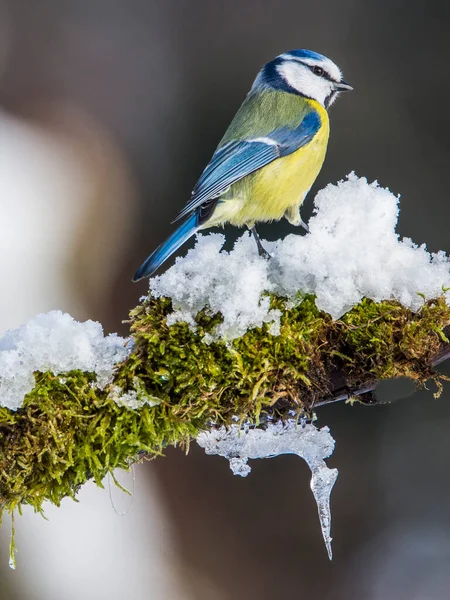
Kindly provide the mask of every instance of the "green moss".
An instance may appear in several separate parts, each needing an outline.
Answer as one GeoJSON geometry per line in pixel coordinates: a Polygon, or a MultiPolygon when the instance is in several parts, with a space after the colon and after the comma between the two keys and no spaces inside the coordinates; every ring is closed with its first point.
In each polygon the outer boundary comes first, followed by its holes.
{"type": "Polygon", "coordinates": [[[79,487],[90,478],[100,485],[105,475],[117,467],[126,468],[144,454],[148,456],[160,455],[166,445],[181,444],[187,448],[191,438],[212,423],[228,424],[234,416],[256,422],[267,412],[283,417],[290,410],[309,412],[317,402],[331,394],[333,373],[339,372],[348,386],[358,386],[371,381],[406,375],[421,383],[432,377],[431,359],[445,343],[444,329],[450,322],[450,309],[443,298],[428,302],[415,314],[395,302],[376,303],[365,299],[337,322],[316,308],[313,297],[307,296],[287,311],[283,298],[271,297],[272,307],[283,311],[280,336],[269,335],[267,326],[254,329],[230,343],[218,342],[207,345],[202,340],[204,333],[211,333],[222,317],[200,313],[197,318],[197,331],[193,332],[182,322],[167,327],[166,316],[171,310],[170,300],[147,301],[132,312],[130,324],[135,344],[132,354],[118,369],[113,385],[127,391],[138,388],[139,395],[160,403],[134,410],[118,406],[111,397],[109,388],[103,391],[96,388],[94,374],[73,371],[57,377],[49,373],[36,373],[36,388],[26,397],[23,407],[15,412],[0,407],[0,512],[13,510],[29,503],[39,512],[45,499],[58,505],[65,496],[75,497],[79,487]]]}
{"type": "MultiPolygon", "coordinates": [[[[36,388],[26,397],[23,408],[14,413],[0,407],[0,507],[12,510],[24,503],[32,504],[39,512],[45,499],[57,505],[66,495],[74,498],[80,486],[92,477],[99,486],[106,473],[118,467],[128,468],[130,459],[135,461],[140,451],[156,454],[162,450],[164,439],[164,430],[154,421],[158,419],[155,410],[145,405],[139,412],[120,407],[104,393],[92,385],[94,378],[92,374],[73,371],[62,377],[46,373],[36,374],[36,388]]],[[[181,433],[175,423],[169,438],[173,443],[189,437],[189,426],[181,433]]],[[[163,423],[169,428],[172,420],[169,414],[163,423]]]]}

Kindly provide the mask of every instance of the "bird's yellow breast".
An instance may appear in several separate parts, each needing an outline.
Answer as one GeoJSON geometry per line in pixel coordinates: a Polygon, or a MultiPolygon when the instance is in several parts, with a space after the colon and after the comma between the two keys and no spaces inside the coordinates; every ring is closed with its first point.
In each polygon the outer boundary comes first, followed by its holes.
{"type": "Polygon", "coordinates": [[[256,222],[279,220],[287,213],[298,214],[298,210],[304,198],[313,184],[322,166],[325,157],[329,135],[329,124],[328,113],[321,105],[314,101],[309,101],[320,115],[321,121],[321,127],[310,142],[291,154],[276,160],[232,185],[225,196],[224,201],[219,203],[208,226],[221,224],[227,222],[235,226],[252,225],[256,222]]]}

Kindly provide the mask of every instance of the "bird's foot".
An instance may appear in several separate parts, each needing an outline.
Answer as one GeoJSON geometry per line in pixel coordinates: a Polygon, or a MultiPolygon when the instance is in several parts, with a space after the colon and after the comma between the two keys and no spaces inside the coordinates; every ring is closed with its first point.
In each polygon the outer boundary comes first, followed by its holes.
{"type": "Polygon", "coordinates": [[[262,245],[261,243],[258,247],[258,255],[266,259],[270,259],[271,257],[271,256],[265,249],[262,245]]]}
{"type": "Polygon", "coordinates": [[[254,225],[250,230],[256,242],[259,256],[260,256],[267,259],[271,258],[270,254],[266,251],[261,242],[258,234],[254,225]]]}
{"type": "Polygon", "coordinates": [[[300,222],[300,226],[308,233],[310,233],[310,230],[308,225],[302,220],[300,222]]]}

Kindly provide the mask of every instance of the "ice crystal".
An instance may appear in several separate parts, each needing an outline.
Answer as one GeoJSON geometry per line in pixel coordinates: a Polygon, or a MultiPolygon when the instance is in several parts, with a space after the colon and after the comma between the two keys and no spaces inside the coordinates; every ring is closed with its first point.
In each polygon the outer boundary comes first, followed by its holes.
{"type": "Polygon", "coordinates": [[[286,422],[269,423],[265,429],[247,427],[243,429],[237,424],[228,428],[222,427],[203,432],[197,437],[197,443],[210,455],[216,454],[228,458],[233,474],[245,477],[252,471],[247,463],[248,459],[271,458],[284,454],[296,454],[307,462],[312,474],[311,483],[311,489],[317,504],[322,533],[329,558],[332,559],[331,539],[330,535],[331,527],[330,495],[338,474],[337,469],[330,469],[323,460],[333,453],[335,443],[327,427],[317,428],[311,424],[299,425],[294,419],[286,422]]]}

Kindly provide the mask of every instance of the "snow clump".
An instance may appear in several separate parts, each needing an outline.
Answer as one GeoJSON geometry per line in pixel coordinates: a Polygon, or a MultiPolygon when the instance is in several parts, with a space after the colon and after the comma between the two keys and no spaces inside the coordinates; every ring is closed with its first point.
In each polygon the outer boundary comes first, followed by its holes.
{"type": "Polygon", "coordinates": [[[75,370],[95,373],[97,377],[96,385],[102,389],[111,381],[116,365],[127,357],[130,351],[126,339],[120,337],[116,334],[111,334],[105,337],[100,323],[89,320],[82,323],[76,321],[68,314],[57,310],[44,314],[40,314],[15,330],[7,331],[0,339],[0,405],[16,411],[21,405],[25,395],[35,387],[34,371],[44,372],[49,371],[56,375],[75,370]]]}
{"type": "Polygon", "coordinates": [[[183,320],[195,329],[195,315],[204,308],[212,314],[220,312],[224,320],[207,342],[220,337],[230,340],[244,334],[248,329],[271,323],[271,334],[279,332],[280,312],[270,309],[267,291],[293,300],[300,294],[315,294],[317,307],[337,319],[366,297],[377,301],[397,299],[402,305],[415,311],[428,299],[440,296],[445,288],[450,287],[450,261],[443,251],[433,254],[428,252],[425,245],[418,246],[408,238],[401,239],[395,231],[399,213],[398,198],[388,190],[353,174],[336,185],[330,184],[318,193],[315,199],[315,213],[309,221],[310,234],[304,235],[289,235],[276,242],[262,241],[271,256],[270,260],[259,256],[254,241],[248,232],[240,237],[231,252],[221,250],[225,237],[220,234],[199,235],[195,247],[163,274],[150,279],[150,293],[155,299],[164,296],[172,299],[174,311],[168,318],[168,324],[183,320]]]}

